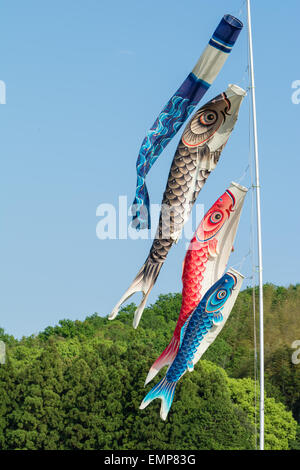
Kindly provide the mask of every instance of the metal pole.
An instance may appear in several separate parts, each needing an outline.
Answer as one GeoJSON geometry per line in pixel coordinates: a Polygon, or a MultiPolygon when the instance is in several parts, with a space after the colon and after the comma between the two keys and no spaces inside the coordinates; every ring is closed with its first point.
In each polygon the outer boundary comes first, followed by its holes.
{"type": "Polygon", "coordinates": [[[258,259],[259,283],[259,313],[260,335],[260,450],[264,450],[264,326],[263,291],[263,272],[262,249],[261,222],[261,209],[260,190],[259,167],[259,156],[258,147],[257,126],[256,103],[254,70],[253,53],[252,26],[250,0],[247,0],[248,20],[249,47],[250,63],[251,85],[252,100],[253,122],[254,147],[255,159],[256,187],[257,222],[258,259]]]}

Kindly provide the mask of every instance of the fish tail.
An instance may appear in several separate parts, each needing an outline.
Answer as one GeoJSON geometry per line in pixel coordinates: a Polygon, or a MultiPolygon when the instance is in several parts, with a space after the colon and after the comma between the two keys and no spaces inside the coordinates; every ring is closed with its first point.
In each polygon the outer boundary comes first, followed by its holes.
{"type": "Polygon", "coordinates": [[[150,201],[148,191],[145,182],[144,182],[139,191],[137,191],[135,198],[132,205],[132,227],[136,229],[137,231],[151,228],[150,205],[150,201]]]}
{"type": "Polygon", "coordinates": [[[135,293],[141,291],[143,295],[142,301],[136,310],[134,316],[133,325],[136,329],[140,320],[148,298],[153,287],[155,283],[163,263],[154,263],[148,258],[129,287],[119,301],[115,306],[107,318],[112,321],[118,314],[120,308],[123,303],[127,300],[135,293]]]}
{"type": "Polygon", "coordinates": [[[140,406],[140,409],[144,409],[148,406],[150,402],[157,398],[161,399],[162,403],[161,404],[160,415],[161,419],[165,421],[171,407],[173,400],[176,386],[178,382],[169,382],[165,376],[157,385],[153,387],[151,391],[145,397],[140,406]]]}
{"type": "Polygon", "coordinates": [[[178,338],[173,337],[171,341],[167,347],[163,352],[156,360],[151,367],[146,378],[145,382],[145,386],[151,381],[164,366],[169,365],[172,363],[175,358],[178,351],[180,342],[178,338]]]}

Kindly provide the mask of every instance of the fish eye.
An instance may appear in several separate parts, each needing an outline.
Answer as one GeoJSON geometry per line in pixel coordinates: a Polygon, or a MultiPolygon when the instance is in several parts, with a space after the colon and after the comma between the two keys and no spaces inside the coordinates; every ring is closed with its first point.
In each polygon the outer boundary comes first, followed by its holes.
{"type": "Polygon", "coordinates": [[[223,289],[221,290],[217,293],[217,299],[221,300],[225,298],[227,294],[226,290],[223,289]]]}
{"type": "Polygon", "coordinates": [[[218,114],[214,111],[212,110],[208,110],[201,113],[201,115],[199,117],[200,123],[205,126],[209,126],[215,124],[218,118],[218,114]]]}
{"type": "Polygon", "coordinates": [[[211,223],[215,224],[221,221],[223,217],[223,214],[219,211],[215,211],[210,217],[210,219],[209,219],[211,223]]]}

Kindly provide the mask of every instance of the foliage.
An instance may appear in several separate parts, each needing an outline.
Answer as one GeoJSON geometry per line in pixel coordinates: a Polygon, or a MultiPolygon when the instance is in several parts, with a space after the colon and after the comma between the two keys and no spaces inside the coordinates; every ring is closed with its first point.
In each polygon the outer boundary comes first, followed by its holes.
{"type": "MultiPolygon", "coordinates": [[[[162,376],[165,370],[145,389],[144,381],[150,366],[170,341],[176,322],[181,303],[181,294],[171,294],[160,296],[156,303],[146,309],[138,329],[131,328],[135,304],[128,305],[113,322],[95,314],[82,321],[61,320],[57,326],[47,328],[36,336],[25,337],[18,341],[0,329],[0,338],[7,343],[7,363],[0,366],[0,449],[42,450],[107,449],[115,450],[138,449],[161,450],[232,449],[255,449],[255,407],[259,394],[259,386],[254,382],[252,290],[247,288],[239,296],[231,316],[220,335],[197,365],[194,372],[185,374],[178,384],[173,404],[167,422],[161,421],[159,415],[160,401],[156,400],[144,410],[139,410],[139,405],[147,392],[162,376]]],[[[300,323],[297,318],[300,305],[300,286],[285,288],[265,285],[266,343],[266,448],[271,449],[299,449],[299,428],[300,392],[300,366],[291,363],[291,343],[300,337],[300,323]]]]}

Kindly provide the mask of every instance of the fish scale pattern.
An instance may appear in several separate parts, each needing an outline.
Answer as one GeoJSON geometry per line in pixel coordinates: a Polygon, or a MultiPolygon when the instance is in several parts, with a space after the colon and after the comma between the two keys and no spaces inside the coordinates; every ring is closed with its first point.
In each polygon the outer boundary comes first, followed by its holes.
{"type": "Polygon", "coordinates": [[[178,322],[174,333],[176,336],[178,332],[182,327],[186,320],[190,315],[191,311],[193,311],[199,302],[199,297],[205,270],[209,255],[208,244],[209,243],[203,244],[199,250],[188,250],[186,257],[183,274],[184,280],[182,294],[182,304],[178,322]]]}
{"type": "MultiPolygon", "coordinates": [[[[162,201],[162,210],[160,214],[159,224],[155,239],[151,248],[149,255],[149,262],[160,263],[164,262],[170,249],[175,241],[179,238],[182,228],[186,220],[189,216],[195,201],[200,191],[204,185],[210,173],[206,170],[197,172],[197,166],[202,162],[203,153],[207,153],[207,147],[201,151],[189,152],[188,155],[182,156],[178,148],[172,164],[170,171],[166,189],[162,201]]],[[[214,159],[214,154],[209,157],[214,159]]]]}
{"type": "Polygon", "coordinates": [[[213,326],[213,313],[205,312],[205,308],[201,307],[196,309],[190,320],[186,334],[185,334],[183,343],[171,367],[166,375],[167,380],[171,382],[178,381],[185,371],[188,364],[192,363],[195,354],[203,338],[213,326]]]}
{"type": "Polygon", "coordinates": [[[232,275],[227,273],[209,289],[188,320],[184,328],[183,336],[179,350],[175,358],[167,372],[166,376],[167,382],[177,382],[188,368],[193,368],[193,360],[199,346],[204,337],[214,325],[220,323],[223,317],[221,312],[225,304],[231,295],[236,281],[232,275]]]}

